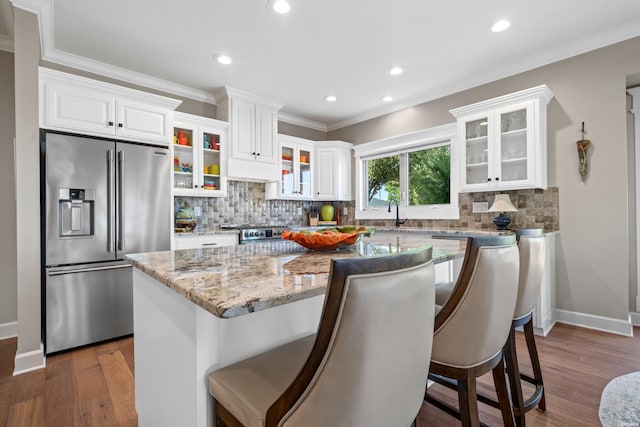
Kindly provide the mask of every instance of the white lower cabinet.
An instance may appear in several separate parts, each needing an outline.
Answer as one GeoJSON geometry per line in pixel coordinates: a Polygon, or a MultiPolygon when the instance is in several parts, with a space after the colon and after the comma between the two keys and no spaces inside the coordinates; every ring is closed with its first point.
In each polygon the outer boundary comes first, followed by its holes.
{"type": "Polygon", "coordinates": [[[239,237],[237,233],[223,233],[219,234],[199,235],[184,235],[174,234],[174,250],[191,249],[213,248],[238,245],[239,237]]]}

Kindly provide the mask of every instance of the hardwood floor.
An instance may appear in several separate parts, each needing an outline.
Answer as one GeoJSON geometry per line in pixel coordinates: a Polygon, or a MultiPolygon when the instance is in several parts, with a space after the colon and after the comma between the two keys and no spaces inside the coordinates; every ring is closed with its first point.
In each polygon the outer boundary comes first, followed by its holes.
{"type": "MultiPolygon", "coordinates": [[[[47,368],[16,376],[11,376],[16,345],[16,339],[0,340],[0,427],[43,426],[61,427],[82,426],[137,426],[134,398],[133,337],[121,339],[59,354],[47,358],[47,368]]],[[[640,328],[634,328],[635,337],[630,338],[564,325],[556,325],[547,338],[537,338],[546,391],[547,411],[543,413],[535,410],[527,413],[527,425],[535,427],[600,426],[597,413],[602,389],[613,377],[640,370],[640,328]]],[[[418,418],[418,427],[457,426],[459,422],[432,406],[424,404],[418,418]]],[[[480,404],[481,420],[491,426],[502,425],[499,411],[480,404]]],[[[429,392],[453,403],[457,401],[454,393],[435,384],[429,392]]],[[[491,375],[480,378],[478,389],[489,396],[493,393],[491,375]]],[[[518,354],[526,354],[523,336],[517,335],[518,354]]],[[[530,373],[530,365],[521,359],[523,370],[530,373]]]]}
{"type": "Polygon", "coordinates": [[[0,427],[43,426],[62,427],[85,426],[137,426],[137,415],[134,404],[133,357],[133,338],[129,337],[58,354],[47,357],[47,368],[11,377],[16,346],[16,339],[0,341],[0,423],[0,427]]]}

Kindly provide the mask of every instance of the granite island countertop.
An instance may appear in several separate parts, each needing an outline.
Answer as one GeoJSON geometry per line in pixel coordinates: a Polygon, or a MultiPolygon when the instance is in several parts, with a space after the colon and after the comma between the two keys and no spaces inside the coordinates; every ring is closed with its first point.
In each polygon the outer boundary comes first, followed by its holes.
{"type": "Polygon", "coordinates": [[[393,233],[385,232],[364,238],[351,249],[347,250],[323,252],[308,250],[291,241],[276,240],[229,247],[181,250],[127,255],[128,259],[140,270],[219,318],[230,318],[323,294],[326,289],[331,258],[373,256],[414,249],[424,245],[432,245],[434,263],[444,262],[464,255],[466,242],[462,240],[432,239],[409,233],[393,233]]]}

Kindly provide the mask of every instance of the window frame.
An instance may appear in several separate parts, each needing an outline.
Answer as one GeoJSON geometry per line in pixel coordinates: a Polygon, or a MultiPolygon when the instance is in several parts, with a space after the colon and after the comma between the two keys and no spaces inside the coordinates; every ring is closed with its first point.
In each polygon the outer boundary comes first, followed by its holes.
{"type": "Polygon", "coordinates": [[[374,141],[354,146],[355,162],[355,200],[356,204],[355,219],[395,219],[395,208],[388,213],[386,209],[366,209],[367,203],[368,186],[366,161],[393,155],[400,155],[400,189],[401,193],[400,210],[401,219],[459,219],[459,186],[457,132],[456,122],[415,132],[374,141]],[[406,194],[408,187],[408,162],[403,160],[410,152],[440,147],[444,145],[450,145],[450,204],[445,204],[410,206],[406,194]]]}

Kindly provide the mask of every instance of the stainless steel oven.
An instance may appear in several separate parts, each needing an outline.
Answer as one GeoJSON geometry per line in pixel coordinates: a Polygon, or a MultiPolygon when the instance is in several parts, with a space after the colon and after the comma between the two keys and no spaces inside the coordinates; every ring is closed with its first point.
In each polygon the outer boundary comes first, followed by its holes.
{"type": "Polygon", "coordinates": [[[221,228],[228,229],[235,229],[239,230],[239,243],[241,244],[271,240],[277,240],[281,239],[282,232],[288,228],[284,226],[276,226],[261,224],[226,224],[221,226],[221,228]]]}

